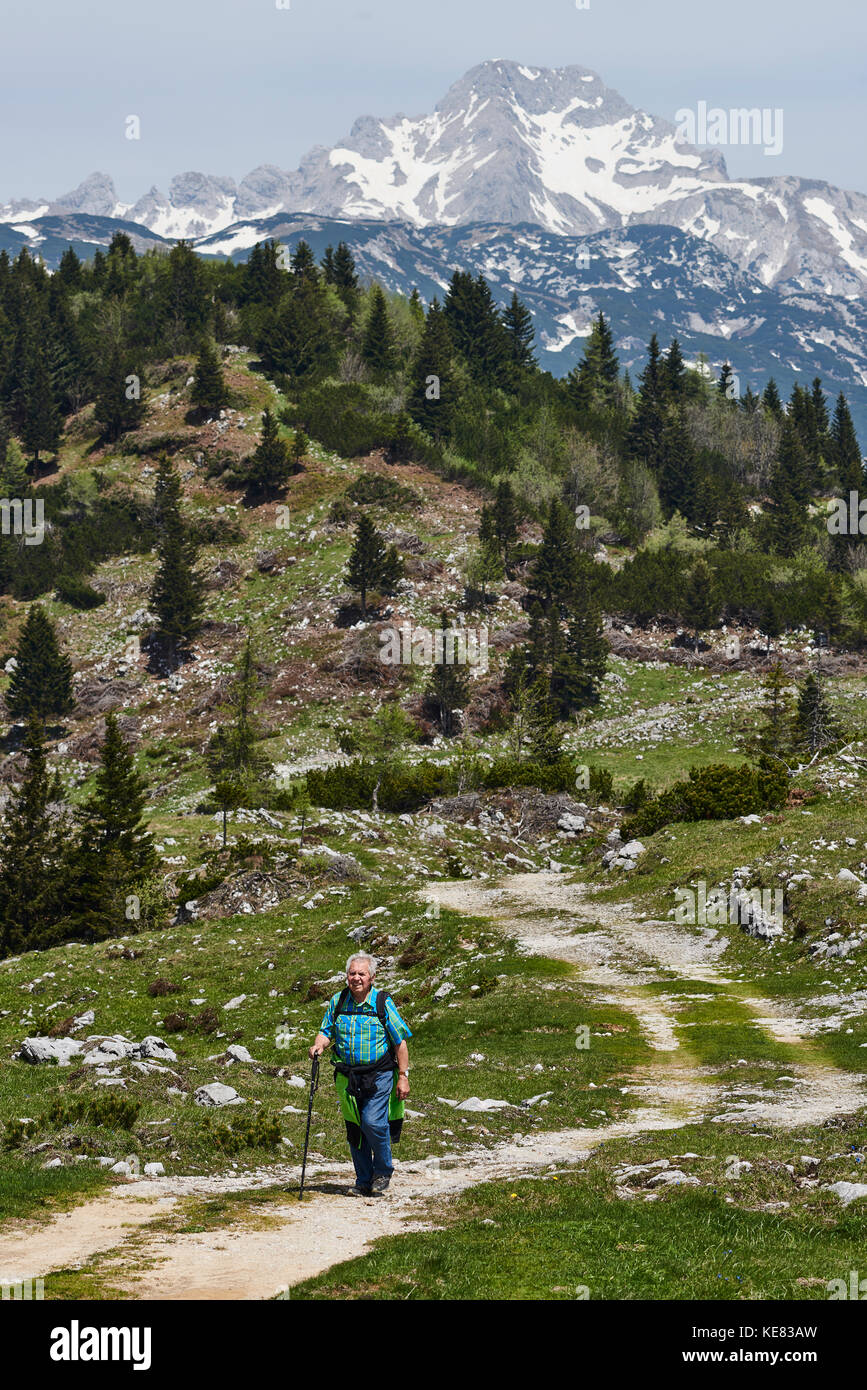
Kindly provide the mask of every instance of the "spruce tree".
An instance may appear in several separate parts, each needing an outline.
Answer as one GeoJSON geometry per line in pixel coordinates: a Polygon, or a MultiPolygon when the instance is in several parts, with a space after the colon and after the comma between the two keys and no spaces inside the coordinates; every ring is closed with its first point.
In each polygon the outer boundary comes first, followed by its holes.
{"type": "Polygon", "coordinates": [[[38,718],[28,720],[23,748],[27,761],[22,781],[7,805],[0,832],[0,958],[29,950],[48,947],[63,938],[67,881],[64,829],[51,807],[63,801],[59,776],[49,774],[46,760],[43,729],[38,718]]]}
{"type": "Polygon", "coordinates": [[[498,484],[492,515],[494,533],[505,567],[509,570],[512,552],[518,537],[518,511],[512,487],[507,478],[498,484]]]}
{"type": "Polygon", "coordinates": [[[684,399],[686,388],[686,367],[678,339],[674,337],[664,360],[664,374],[666,391],[669,398],[676,403],[680,403],[684,399]]]}
{"type": "Polygon", "coordinates": [[[246,478],[252,490],[264,492],[285,488],[293,468],[288,443],[280,438],[278,424],[271,411],[267,408],[262,414],[262,430],[259,443],[247,462],[245,469],[246,478]]]}
{"type": "Polygon", "coordinates": [[[830,453],[840,487],[846,496],[850,490],[858,491],[863,487],[864,475],[861,453],[848,405],[846,398],[842,392],[838,396],[830,429],[830,453]]]}
{"type": "Polygon", "coordinates": [[[727,361],[723,364],[717,386],[718,394],[725,400],[734,403],[736,399],[735,392],[735,384],[733,371],[730,363],[727,361]]]}
{"type": "Polygon", "coordinates": [[[760,751],[776,758],[781,758],[788,744],[791,719],[791,713],[787,691],[787,679],[779,658],[771,668],[763,684],[762,720],[758,734],[757,743],[760,751]]]}
{"type": "Polygon", "coordinates": [[[366,513],[361,513],[346,575],[346,582],[360,595],[363,616],[367,616],[367,596],[370,591],[376,589],[386,593],[392,592],[403,573],[403,564],[394,545],[386,547],[384,540],[366,513]]]}
{"type": "Polygon", "coordinates": [[[782,421],[784,414],[783,406],[775,380],[772,377],[768,382],[762,396],[762,400],[765,407],[776,421],[782,421]]]}
{"type": "MultiPolygon", "coordinates": [[[[459,732],[460,728],[459,714],[466,706],[469,696],[469,675],[465,667],[446,658],[456,655],[455,650],[450,650],[449,644],[444,637],[442,661],[435,660],[425,692],[426,705],[433,710],[436,720],[445,736],[449,737],[459,732]]],[[[441,628],[444,634],[450,629],[445,612],[441,618],[441,628]]]]}
{"type": "Polygon", "coordinates": [[[630,455],[645,462],[655,476],[659,475],[662,462],[662,443],[666,420],[667,386],[665,367],[660,352],[657,336],[653,333],[648,350],[648,360],[640,379],[640,391],[635,415],[629,431],[628,446],[630,455]]]}
{"type": "Polygon", "coordinates": [[[156,645],[170,668],[174,668],[188,651],[190,643],[201,628],[203,601],[203,581],[195,566],[197,548],[182,517],[180,505],[181,485],[170,461],[164,458],[160,463],[155,491],[155,510],[157,521],[157,544],[158,566],[150,594],[150,605],[157,616],[156,645]]]}
{"type": "Polygon", "coordinates": [[[54,624],[39,604],[31,606],[21,631],[14,655],[16,663],[6,693],[6,705],[11,718],[17,720],[61,718],[74,708],[71,660],[60,650],[54,624]]]}
{"type": "Polygon", "coordinates": [[[667,519],[677,510],[690,522],[696,511],[700,482],[695,450],[684,420],[680,412],[666,421],[661,438],[658,465],[658,483],[659,497],[667,519]]]}
{"type": "Polygon", "coordinates": [[[94,417],[104,428],[106,438],[111,441],[118,440],[123,433],[136,429],[145,417],[145,404],[141,397],[143,378],[141,366],[134,362],[130,354],[119,345],[115,345],[109,353],[104,366],[100,372],[94,409],[94,417]]]}
{"type": "Polygon", "coordinates": [[[512,300],[502,315],[506,338],[508,360],[513,370],[513,380],[518,381],[521,374],[536,367],[537,363],[533,350],[535,333],[532,315],[518,297],[517,292],[513,292],[512,300]]]}
{"type": "Polygon", "coordinates": [[[269,769],[268,761],[256,748],[266,732],[257,717],[257,707],[262,699],[252,638],[248,633],[222,706],[223,716],[220,726],[210,740],[206,752],[207,765],[215,783],[216,794],[224,815],[224,843],[225,839],[225,814],[228,809],[250,803],[269,769]]]}
{"type": "Polygon", "coordinates": [[[379,285],[374,285],[371,292],[370,302],[361,350],[362,359],[377,377],[384,377],[396,368],[396,351],[394,333],[390,320],[386,298],[379,285]]]}
{"type": "Polygon", "coordinates": [[[451,364],[453,347],[446,316],[438,300],[434,299],[429,308],[420,342],[411,366],[409,396],[406,408],[412,419],[434,439],[439,440],[448,435],[455,406],[451,364]]]}
{"type": "Polygon", "coordinates": [[[194,407],[209,416],[217,415],[228,403],[229,395],[224,379],[221,363],[214,342],[209,338],[204,338],[200,345],[193,382],[190,391],[190,398],[194,407]]]}
{"type": "Polygon", "coordinates": [[[807,542],[811,528],[807,510],[810,495],[809,466],[800,436],[788,419],[784,418],[782,433],[776,463],[771,473],[768,486],[768,503],[763,520],[764,531],[771,547],[783,556],[791,557],[807,542]]]}
{"type": "Polygon", "coordinates": [[[567,603],[575,588],[577,568],[577,551],[575,543],[575,526],[573,514],[561,501],[554,499],[551,503],[540,547],[533,561],[530,573],[529,585],[531,592],[540,595],[547,606],[553,603],[561,606],[567,603]]]}
{"type": "Polygon", "coordinates": [[[38,467],[40,453],[56,451],[59,447],[62,431],[62,420],[43,353],[39,353],[34,360],[25,391],[25,415],[21,435],[23,442],[38,467]]]}
{"type": "Polygon", "coordinates": [[[155,869],[158,861],[151,834],[143,820],[146,784],[136,771],[133,755],[124,742],[115,714],[109,712],[93,791],[78,813],[79,841],[71,856],[70,910],[77,930],[93,940],[126,933],[140,917],[135,901],[136,891],[155,869]]]}
{"type": "Polygon", "coordinates": [[[706,561],[700,558],[696,562],[687,578],[681,610],[684,621],[694,630],[694,650],[698,651],[701,634],[715,623],[719,616],[719,603],[716,578],[706,561]]]}
{"type": "Polygon", "coordinates": [[[839,726],[829,707],[821,674],[817,671],[808,675],[799,687],[794,722],[794,741],[797,746],[813,756],[840,742],[841,736],[839,726]]]}

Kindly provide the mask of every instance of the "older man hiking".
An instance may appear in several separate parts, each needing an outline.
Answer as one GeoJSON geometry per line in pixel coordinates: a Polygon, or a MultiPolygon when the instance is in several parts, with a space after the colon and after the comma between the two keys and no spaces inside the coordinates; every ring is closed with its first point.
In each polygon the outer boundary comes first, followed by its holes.
{"type": "Polygon", "coordinates": [[[407,1039],[412,1035],[389,996],[372,986],[377,961],[365,951],[351,956],[346,965],[347,988],[332,997],[309,1055],[313,1058],[334,1045],[335,1080],[357,1178],[352,1195],[367,1196],[383,1194],[388,1188],[393,1171],[391,1141],[399,1139],[405,1102],[409,1094],[409,1065],[407,1039]]]}

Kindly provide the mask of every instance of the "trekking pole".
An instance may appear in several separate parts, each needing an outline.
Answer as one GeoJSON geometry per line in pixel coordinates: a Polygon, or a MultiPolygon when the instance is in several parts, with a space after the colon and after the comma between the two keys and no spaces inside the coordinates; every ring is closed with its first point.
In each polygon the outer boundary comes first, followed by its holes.
{"type": "Polygon", "coordinates": [[[310,1131],[314,1095],[318,1087],[319,1065],[319,1053],[313,1056],[307,1120],[300,1187],[299,1192],[299,1201],[303,1200],[303,1191],[310,1131]]]}

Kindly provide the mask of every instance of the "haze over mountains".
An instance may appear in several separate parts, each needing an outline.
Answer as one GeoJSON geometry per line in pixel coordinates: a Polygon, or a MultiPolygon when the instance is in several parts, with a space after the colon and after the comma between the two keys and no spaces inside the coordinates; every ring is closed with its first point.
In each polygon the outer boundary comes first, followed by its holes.
{"type": "Polygon", "coordinates": [[[363,271],[392,289],[440,295],[456,266],[484,272],[502,303],[517,289],[534,313],[541,363],[559,375],[577,361],[594,312],[601,308],[613,317],[620,351],[628,361],[654,328],[662,337],[677,332],[686,349],[733,362],[754,385],[822,374],[829,389],[846,389],[856,415],[867,424],[867,318],[860,302],[867,285],[867,197],[816,181],[772,174],[776,158],[768,156],[768,178],[730,180],[721,151],[681,144],[675,123],[639,111],[584,68],[542,69],[493,60],[466,72],[429,116],[361,117],[339,146],[313,148],[294,172],[261,165],[240,181],[190,171],[172,178],[167,195],[154,188],[130,205],[119,202],[111,176],[98,172],[55,200],[19,200],[0,209],[0,244],[13,253],[24,244],[54,265],[67,244],[88,255],[123,223],[138,249],[186,236],[203,254],[242,257],[263,238],[348,241],[363,271]]]}
{"type": "Polygon", "coordinates": [[[773,175],[774,157],[768,156],[769,178],[731,181],[720,150],[701,150],[678,142],[676,125],[633,108],[594,73],[574,66],[549,71],[502,60],[479,64],[455,83],[431,116],[360,117],[344,142],[333,148],[314,147],[293,173],[263,164],[236,184],[231,178],[190,172],[173,177],[167,195],[154,187],[133,204],[121,204],[108,174],[93,174],[77,188],[51,200],[21,200],[0,209],[0,220],[17,223],[50,213],[72,211],[133,221],[166,238],[206,236],[249,218],[261,219],[283,211],[404,221],[415,226],[534,222],[550,232],[574,235],[645,223],[672,226],[709,241],[767,285],[787,284],[828,294],[857,295],[867,284],[867,197],[817,181],[773,175]]]}

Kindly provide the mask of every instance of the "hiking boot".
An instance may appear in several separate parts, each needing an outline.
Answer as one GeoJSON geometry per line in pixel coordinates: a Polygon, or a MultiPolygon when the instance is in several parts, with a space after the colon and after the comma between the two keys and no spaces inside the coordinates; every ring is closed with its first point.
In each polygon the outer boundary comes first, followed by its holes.
{"type": "Polygon", "coordinates": [[[386,1175],[375,1175],[372,1181],[371,1188],[373,1195],[382,1195],[388,1190],[390,1182],[390,1177],[386,1175]]]}
{"type": "Polygon", "coordinates": [[[356,1197],[369,1197],[373,1195],[372,1187],[368,1186],[361,1186],[355,1185],[348,1190],[348,1195],[356,1197]]]}

